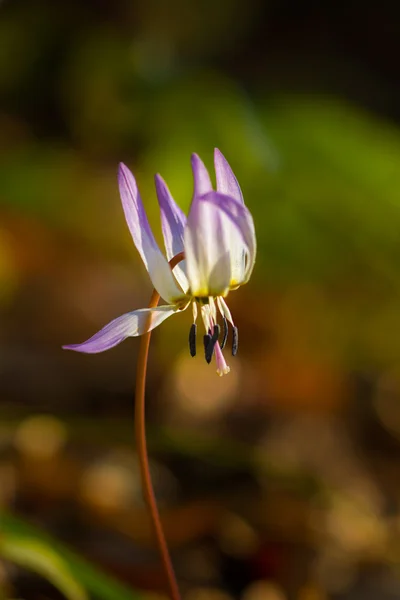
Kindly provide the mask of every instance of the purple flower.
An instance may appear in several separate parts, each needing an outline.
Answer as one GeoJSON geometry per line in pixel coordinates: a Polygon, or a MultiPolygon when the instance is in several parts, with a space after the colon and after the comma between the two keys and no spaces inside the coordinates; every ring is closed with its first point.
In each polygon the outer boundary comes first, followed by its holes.
{"type": "Polygon", "coordinates": [[[222,353],[226,341],[229,322],[233,329],[232,354],[236,354],[238,339],[237,331],[225,299],[229,292],[248,282],[255,263],[256,243],[253,219],[244,202],[240,186],[228,163],[219,150],[215,149],[214,157],[217,191],[213,190],[208,171],[199,157],[194,153],[191,160],[194,179],[194,194],[187,219],[175,202],[166,184],[160,175],[156,175],[155,182],[160,209],[167,259],[161,252],[151,230],[134,176],[124,164],[119,165],[119,188],[126,220],[133,239],[155,288],[168,304],[152,308],[140,309],[123,315],[112,321],[88,340],[80,344],[68,345],[63,348],[86,353],[99,353],[114,347],[128,337],[137,336],[152,330],[173,314],[180,312],[192,305],[193,321],[189,337],[190,351],[193,357],[196,352],[196,322],[199,309],[205,329],[204,348],[207,363],[215,354],[218,375],[227,374],[229,370],[222,353]],[[168,261],[183,251],[185,259],[171,270],[168,261]],[[223,330],[222,340],[218,343],[221,331],[218,321],[222,322],[223,330]]]}

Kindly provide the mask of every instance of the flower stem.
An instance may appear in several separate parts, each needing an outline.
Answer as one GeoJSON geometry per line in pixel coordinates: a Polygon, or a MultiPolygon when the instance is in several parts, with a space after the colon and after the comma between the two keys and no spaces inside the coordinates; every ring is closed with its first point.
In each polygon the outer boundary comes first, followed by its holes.
{"type": "MultiPolygon", "coordinates": [[[[171,600],[180,600],[180,595],[159,514],[156,500],[151,479],[147,449],[145,423],[145,388],[149,348],[150,344],[151,332],[141,335],[137,367],[135,398],[135,434],[137,450],[139,460],[144,498],[148,508],[168,585],[171,600]]],[[[153,308],[157,306],[160,298],[158,292],[154,290],[149,303],[149,308],[153,308]]],[[[180,253],[171,259],[170,264],[171,270],[184,258],[184,254],[180,253]]]]}

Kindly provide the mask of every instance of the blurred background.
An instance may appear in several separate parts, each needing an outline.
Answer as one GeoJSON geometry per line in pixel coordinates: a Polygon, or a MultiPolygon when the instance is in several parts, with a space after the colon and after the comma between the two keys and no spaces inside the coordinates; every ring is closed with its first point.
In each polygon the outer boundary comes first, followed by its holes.
{"type": "Polygon", "coordinates": [[[198,152],[211,171],[214,146],[225,154],[236,174],[256,224],[259,254],[251,282],[228,298],[240,335],[239,356],[227,356],[232,372],[221,380],[200,356],[190,358],[187,345],[191,314],[167,320],[153,335],[147,387],[148,431],[153,477],[184,600],[394,600],[400,597],[400,112],[399,59],[400,7],[397,3],[270,0],[169,0],[70,0],[3,0],[0,4],[0,556],[0,598],[83,599],[85,586],[92,598],[122,600],[126,598],[163,599],[163,577],[141,494],[133,437],[134,385],[138,340],[131,339],[107,353],[91,356],[62,351],[61,344],[83,341],[117,315],[147,305],[152,288],[124,221],[116,179],[118,161],[124,161],[135,173],[151,223],[162,243],[153,176],[160,171],[180,206],[187,210],[192,196],[191,153],[198,152]]]}

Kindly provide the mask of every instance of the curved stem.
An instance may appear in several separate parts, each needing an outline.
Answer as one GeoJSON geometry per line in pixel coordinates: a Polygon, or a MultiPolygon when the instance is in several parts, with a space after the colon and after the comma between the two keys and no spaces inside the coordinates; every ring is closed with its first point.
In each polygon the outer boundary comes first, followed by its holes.
{"type": "MultiPolygon", "coordinates": [[[[145,425],[145,388],[149,348],[150,344],[151,332],[141,335],[137,367],[135,398],[135,435],[141,474],[143,491],[144,496],[150,515],[166,578],[168,582],[169,593],[172,600],[180,600],[180,595],[159,514],[156,500],[151,479],[147,449],[145,425]]],[[[158,292],[154,290],[149,303],[149,308],[153,308],[157,306],[160,298],[158,292]]],[[[180,253],[171,259],[170,264],[171,270],[184,258],[184,254],[180,253]]]]}

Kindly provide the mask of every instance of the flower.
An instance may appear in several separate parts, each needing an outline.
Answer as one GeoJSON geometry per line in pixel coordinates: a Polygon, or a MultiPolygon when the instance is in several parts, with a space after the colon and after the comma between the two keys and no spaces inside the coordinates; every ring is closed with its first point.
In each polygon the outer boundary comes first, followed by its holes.
{"type": "Polygon", "coordinates": [[[229,322],[233,328],[232,355],[237,353],[238,333],[225,299],[229,292],[248,281],[255,263],[256,243],[253,219],[244,202],[241,190],[233,171],[220,151],[215,148],[214,157],[217,191],[213,189],[207,169],[198,155],[193,154],[191,160],[194,179],[194,194],[187,219],[175,202],[166,184],[160,175],[156,175],[155,182],[160,211],[167,258],[162,254],[151,230],[134,176],[124,164],[119,165],[119,188],[126,220],[135,245],[140,254],[154,287],[167,304],[151,308],[139,309],[116,318],[84,343],[63,346],[63,348],[85,353],[99,353],[114,347],[128,337],[141,335],[152,330],[169,317],[192,306],[193,320],[189,336],[190,353],[193,357],[196,353],[196,322],[199,310],[205,327],[204,343],[205,357],[209,364],[215,354],[218,375],[227,374],[229,370],[222,352],[226,342],[229,322]],[[183,251],[184,259],[171,270],[168,261],[183,251]],[[218,322],[218,313],[223,324],[223,339],[218,343],[221,328],[218,322]]]}

